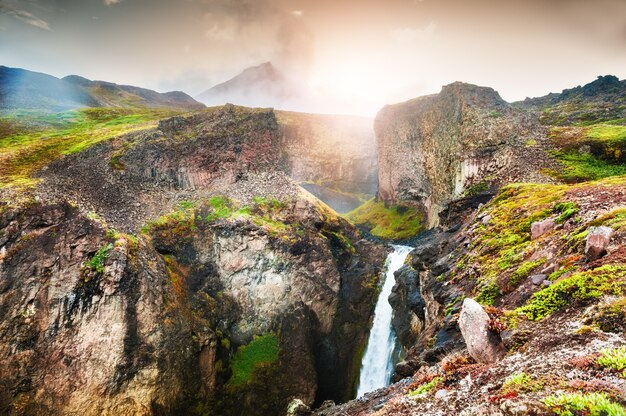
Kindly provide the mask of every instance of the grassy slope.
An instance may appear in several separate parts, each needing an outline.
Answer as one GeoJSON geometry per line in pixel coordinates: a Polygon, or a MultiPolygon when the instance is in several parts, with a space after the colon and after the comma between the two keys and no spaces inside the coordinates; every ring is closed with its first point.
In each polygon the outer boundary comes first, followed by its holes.
{"type": "Polygon", "coordinates": [[[386,207],[383,202],[371,199],[351,212],[345,215],[347,219],[357,225],[362,225],[369,229],[372,235],[380,238],[392,240],[399,240],[413,237],[423,229],[423,216],[418,210],[411,206],[401,206],[397,205],[386,207]]]}
{"type": "Polygon", "coordinates": [[[124,109],[92,108],[58,113],[47,113],[31,111],[16,111],[1,113],[0,118],[0,188],[8,187],[21,188],[33,186],[36,182],[31,175],[37,170],[62,156],[79,152],[97,143],[125,133],[154,127],[157,120],[177,114],[175,110],[151,109],[124,109]]]}
{"type": "MultiPolygon", "coordinates": [[[[538,273],[549,264],[556,262],[559,269],[548,278],[555,281],[564,276],[568,278],[580,278],[577,274],[589,270],[590,265],[583,261],[584,240],[591,226],[606,225],[619,232],[626,231],[626,210],[624,196],[616,197],[626,185],[626,177],[617,177],[573,185],[551,185],[517,184],[506,186],[493,201],[482,209],[483,214],[491,216],[488,223],[476,222],[471,233],[472,241],[467,253],[458,259],[454,273],[454,279],[461,282],[471,282],[475,284],[473,292],[480,302],[488,304],[497,303],[502,296],[512,292],[532,274],[538,273]],[[560,226],[543,237],[530,241],[531,223],[552,217],[560,226]],[[588,198],[595,195],[617,195],[603,202],[611,208],[606,212],[598,216],[593,201],[588,198]],[[555,247],[556,258],[548,260],[545,246],[555,247]]],[[[626,259],[616,255],[611,264],[617,268],[626,267],[626,259]]],[[[626,284],[626,278],[616,269],[612,269],[619,285],[626,284]]],[[[543,290],[553,294],[556,285],[543,290]]]]}
{"type": "MultiPolygon", "coordinates": [[[[561,172],[548,172],[553,176],[568,183],[573,183],[591,180],[596,180],[612,176],[626,175],[626,166],[623,162],[624,150],[626,150],[626,125],[599,123],[593,125],[583,126],[553,127],[550,131],[550,137],[558,150],[554,152],[554,156],[565,165],[561,172]],[[597,149],[593,152],[580,152],[583,147],[597,149]]],[[[620,120],[615,120],[617,124],[620,120]]]]}

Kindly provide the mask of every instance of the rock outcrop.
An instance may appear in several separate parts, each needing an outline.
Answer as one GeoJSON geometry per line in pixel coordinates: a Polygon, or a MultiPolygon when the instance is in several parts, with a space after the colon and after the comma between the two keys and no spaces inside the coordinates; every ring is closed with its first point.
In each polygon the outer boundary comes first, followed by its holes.
{"type": "Polygon", "coordinates": [[[490,318],[481,305],[472,299],[466,298],[463,303],[459,318],[459,327],[465,341],[468,352],[478,363],[493,363],[502,359],[506,351],[498,334],[493,331],[490,327],[490,318]]]}
{"type": "Polygon", "coordinates": [[[33,414],[187,414],[193,411],[225,415],[248,414],[268,415],[283,414],[293,397],[308,405],[328,399],[339,401],[350,399],[358,376],[358,353],[365,344],[385,249],[361,239],[357,230],[291,181],[283,172],[279,129],[273,111],[228,107],[164,121],[154,130],[124,136],[53,163],[42,172],[36,198],[26,205],[3,204],[0,210],[0,364],[11,371],[1,373],[0,409],[33,414]]]}
{"type": "Polygon", "coordinates": [[[468,192],[518,180],[550,181],[538,171],[547,156],[541,147],[525,147],[527,141],[546,142],[545,135],[534,116],[512,108],[492,89],[458,82],[443,87],[439,94],[422,97],[399,104],[385,106],[378,114],[375,121],[375,128],[379,158],[379,181],[378,196],[387,203],[412,202],[423,208],[431,226],[436,225],[439,213],[449,201],[468,192]]]}

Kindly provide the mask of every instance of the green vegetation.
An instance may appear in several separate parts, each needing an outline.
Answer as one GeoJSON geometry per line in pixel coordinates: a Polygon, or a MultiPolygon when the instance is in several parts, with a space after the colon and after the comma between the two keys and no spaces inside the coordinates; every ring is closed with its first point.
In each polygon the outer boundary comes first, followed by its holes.
{"type": "Polygon", "coordinates": [[[468,255],[463,258],[463,264],[473,264],[473,268],[456,269],[456,275],[477,280],[477,301],[492,306],[497,298],[526,278],[533,269],[540,267],[544,260],[527,260],[537,243],[530,241],[530,229],[532,223],[554,215],[555,207],[564,195],[567,187],[558,185],[514,184],[503,188],[500,192],[483,210],[491,216],[491,220],[485,225],[478,222],[468,255]]]}
{"type": "Polygon", "coordinates": [[[560,215],[554,220],[558,224],[562,224],[570,218],[579,212],[579,210],[574,202],[562,202],[556,204],[553,209],[553,213],[557,213],[560,215]]]}
{"type": "Polygon", "coordinates": [[[626,377],[626,347],[619,347],[621,348],[609,349],[605,349],[601,351],[600,356],[597,360],[597,364],[604,368],[610,369],[615,371],[620,372],[623,377],[626,377]]]}
{"type": "Polygon", "coordinates": [[[33,186],[36,182],[31,176],[35,171],[62,156],[79,152],[95,144],[129,132],[150,128],[156,126],[156,120],[177,114],[171,110],[143,109],[90,108],[56,113],[49,113],[20,111],[5,113],[0,117],[0,187],[12,187],[21,188],[33,186]]]}
{"type": "Polygon", "coordinates": [[[588,225],[593,226],[601,226],[601,225],[610,227],[617,231],[623,231],[626,227],[626,208],[617,208],[607,213],[602,215],[588,225]]]}
{"type": "Polygon", "coordinates": [[[505,394],[511,392],[531,392],[540,390],[544,384],[534,379],[529,375],[523,372],[521,372],[511,376],[507,378],[503,384],[502,388],[502,392],[505,394]]]}
{"type": "Polygon", "coordinates": [[[591,321],[594,326],[605,332],[613,332],[615,333],[626,332],[626,297],[619,297],[598,305],[597,311],[591,321]]]}
{"type": "Polygon", "coordinates": [[[515,272],[514,271],[509,280],[510,285],[515,286],[517,285],[529,276],[532,271],[541,265],[545,263],[545,259],[544,258],[534,261],[528,261],[521,264],[515,272]]]}
{"type": "Polygon", "coordinates": [[[626,167],[623,163],[622,154],[626,147],[626,126],[611,124],[597,124],[585,127],[564,127],[554,128],[549,132],[553,143],[560,149],[552,153],[556,159],[563,163],[565,167],[561,172],[547,171],[547,173],[559,179],[569,183],[574,183],[592,180],[597,180],[608,177],[626,175],[626,167]],[[579,151],[584,146],[595,149],[593,153],[579,151]]]}
{"type": "Polygon", "coordinates": [[[89,268],[90,270],[99,274],[104,274],[104,263],[108,257],[109,253],[113,248],[113,244],[110,243],[105,246],[99,249],[96,253],[90,260],[85,263],[85,266],[89,268]]]}
{"type": "Polygon", "coordinates": [[[279,348],[277,336],[271,332],[262,336],[255,337],[249,344],[239,347],[231,362],[232,376],[226,385],[236,387],[244,385],[252,379],[255,370],[262,367],[270,365],[278,360],[279,356],[279,348]]]}
{"type": "Polygon", "coordinates": [[[620,125],[598,124],[590,127],[585,130],[585,138],[605,143],[611,145],[619,145],[626,144],[626,126],[620,125]]]}
{"type": "Polygon", "coordinates": [[[594,416],[626,416],[626,409],[622,406],[611,401],[605,393],[590,393],[586,394],[572,393],[571,394],[553,395],[544,399],[543,403],[552,411],[558,415],[563,416],[587,415],[594,416]]]}
{"type": "Polygon", "coordinates": [[[484,305],[488,305],[490,306],[494,305],[495,301],[501,294],[500,288],[495,280],[490,282],[486,285],[481,290],[476,298],[476,301],[484,305]]]}
{"type": "Polygon", "coordinates": [[[357,225],[362,225],[368,228],[372,235],[380,238],[392,240],[399,240],[413,237],[421,231],[423,226],[423,215],[416,207],[399,205],[393,205],[388,207],[381,201],[371,199],[345,216],[348,220],[357,225]]]}
{"type": "Polygon", "coordinates": [[[546,173],[568,183],[575,183],[600,179],[613,176],[619,176],[626,175],[626,165],[603,160],[591,154],[582,154],[577,152],[554,151],[553,155],[566,166],[562,172],[546,171],[546,173]]]}
{"type": "Polygon", "coordinates": [[[415,389],[410,391],[407,396],[417,396],[429,393],[431,391],[436,387],[442,382],[443,382],[443,378],[441,377],[434,377],[430,382],[424,383],[419,386],[415,389]]]}
{"type": "Polygon", "coordinates": [[[626,278],[626,266],[612,266],[606,265],[593,270],[579,272],[561,280],[538,292],[534,293],[526,305],[516,309],[516,312],[523,314],[530,320],[540,320],[567,305],[574,303],[585,304],[606,294],[620,294],[626,278]]]}
{"type": "Polygon", "coordinates": [[[277,200],[266,200],[262,198],[254,198],[254,203],[249,206],[241,206],[237,202],[221,196],[215,196],[203,201],[183,201],[179,203],[179,208],[175,211],[162,216],[142,227],[142,232],[157,236],[160,242],[171,249],[175,250],[179,249],[191,239],[194,231],[201,226],[215,223],[219,221],[232,220],[242,217],[265,229],[272,236],[294,232],[298,232],[297,227],[284,221],[284,213],[285,203],[277,200]]]}

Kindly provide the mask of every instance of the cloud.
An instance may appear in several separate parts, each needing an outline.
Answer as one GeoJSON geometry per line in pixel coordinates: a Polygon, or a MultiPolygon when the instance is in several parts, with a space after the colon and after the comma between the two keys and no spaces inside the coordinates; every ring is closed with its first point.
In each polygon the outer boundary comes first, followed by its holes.
{"type": "Polygon", "coordinates": [[[427,26],[423,28],[407,27],[401,27],[393,29],[388,33],[396,42],[401,43],[410,43],[418,40],[422,41],[430,39],[434,37],[437,26],[436,22],[430,22],[427,26]]]}
{"type": "Polygon", "coordinates": [[[204,31],[205,38],[226,43],[238,42],[243,45],[259,45],[252,51],[248,51],[249,59],[251,65],[266,61],[270,61],[285,74],[300,77],[306,76],[313,60],[314,41],[313,34],[306,24],[303,10],[286,7],[282,0],[212,0],[206,2],[205,18],[206,24],[204,31]]]}
{"type": "Polygon", "coordinates": [[[107,6],[111,6],[117,4],[121,2],[121,0],[103,0],[105,5],[107,6]]]}
{"type": "Polygon", "coordinates": [[[29,25],[45,30],[52,31],[49,24],[45,21],[41,19],[29,12],[24,10],[15,8],[9,5],[4,2],[0,2],[0,13],[2,13],[13,17],[29,25]]]}

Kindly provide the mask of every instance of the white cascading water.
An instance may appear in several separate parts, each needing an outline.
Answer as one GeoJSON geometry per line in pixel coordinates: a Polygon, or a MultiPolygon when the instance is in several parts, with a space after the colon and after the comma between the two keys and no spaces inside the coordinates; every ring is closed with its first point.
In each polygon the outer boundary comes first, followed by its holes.
{"type": "Polygon", "coordinates": [[[395,282],[394,272],[401,268],[408,254],[414,248],[406,246],[393,245],[394,250],[386,259],[386,275],[384,283],[375,307],[374,318],[366,350],[363,357],[357,394],[358,398],[366,393],[388,385],[393,371],[392,357],[396,343],[396,337],[392,327],[392,308],[388,300],[395,282]]]}

